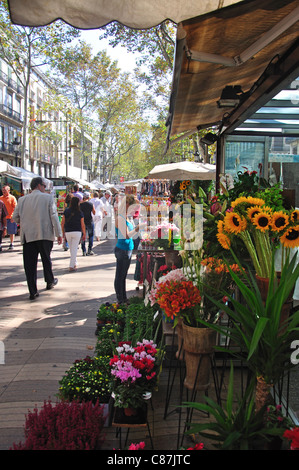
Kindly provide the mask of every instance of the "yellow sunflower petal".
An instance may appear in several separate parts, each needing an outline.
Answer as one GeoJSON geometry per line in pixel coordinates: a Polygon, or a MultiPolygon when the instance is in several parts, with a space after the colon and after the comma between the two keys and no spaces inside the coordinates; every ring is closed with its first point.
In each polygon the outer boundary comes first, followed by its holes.
{"type": "Polygon", "coordinates": [[[294,209],[296,210],[292,211],[290,216],[292,221],[292,222],[297,223],[295,222],[299,222],[299,211],[298,209],[294,209]]]}
{"type": "Polygon", "coordinates": [[[231,243],[231,241],[229,237],[223,233],[217,233],[217,235],[216,235],[219,242],[224,249],[230,249],[231,243]]]}
{"type": "Polygon", "coordinates": [[[294,248],[299,246],[299,226],[294,226],[296,227],[290,227],[280,238],[281,243],[286,247],[289,248],[294,248]]]}
{"type": "Polygon", "coordinates": [[[246,197],[242,197],[242,196],[238,198],[234,201],[232,201],[231,206],[232,207],[234,208],[239,204],[246,202],[246,203],[248,202],[248,198],[246,197]]]}
{"type": "Polygon", "coordinates": [[[246,219],[235,212],[228,212],[225,217],[224,222],[224,229],[228,232],[237,234],[245,230],[247,225],[246,219]]]}
{"type": "Polygon", "coordinates": [[[247,215],[250,220],[253,221],[254,216],[260,213],[262,210],[260,206],[254,205],[256,206],[249,207],[247,210],[247,215]]]}
{"type": "Polygon", "coordinates": [[[283,230],[288,226],[289,220],[289,216],[282,211],[277,211],[279,212],[274,212],[271,219],[271,227],[273,231],[279,232],[283,230]]]}
{"type": "Polygon", "coordinates": [[[253,223],[257,229],[258,228],[260,231],[264,232],[269,229],[269,227],[271,220],[271,216],[266,212],[263,211],[253,217],[253,223]]]}
{"type": "Polygon", "coordinates": [[[262,206],[266,203],[265,202],[263,199],[249,196],[247,199],[247,202],[253,205],[262,206]]]}

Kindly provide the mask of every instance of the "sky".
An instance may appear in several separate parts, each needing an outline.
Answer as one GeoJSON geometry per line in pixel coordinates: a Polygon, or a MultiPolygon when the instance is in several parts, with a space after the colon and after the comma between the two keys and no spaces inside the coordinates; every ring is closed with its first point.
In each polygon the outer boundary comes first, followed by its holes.
{"type": "Polygon", "coordinates": [[[108,54],[113,60],[117,60],[119,68],[124,72],[129,72],[133,70],[136,65],[133,53],[128,53],[124,47],[118,46],[114,48],[108,45],[108,40],[99,40],[99,30],[81,30],[81,36],[85,41],[93,46],[94,53],[96,53],[100,50],[106,50],[108,54]]]}

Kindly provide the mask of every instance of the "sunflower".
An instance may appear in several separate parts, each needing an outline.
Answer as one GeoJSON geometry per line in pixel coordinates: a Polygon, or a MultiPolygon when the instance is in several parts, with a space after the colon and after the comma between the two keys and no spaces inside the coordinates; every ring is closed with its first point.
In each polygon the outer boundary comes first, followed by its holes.
{"type": "Polygon", "coordinates": [[[272,231],[279,232],[285,229],[287,226],[289,222],[289,216],[282,211],[277,211],[279,212],[274,212],[274,214],[272,215],[271,224],[272,231]]]}
{"type": "Polygon", "coordinates": [[[270,224],[271,220],[271,215],[264,211],[262,211],[253,217],[253,223],[260,231],[264,232],[269,229],[270,224]]]}
{"type": "Polygon", "coordinates": [[[247,209],[247,215],[251,222],[253,222],[253,219],[255,215],[259,214],[262,210],[260,206],[253,206],[247,209]]]}
{"type": "Polygon", "coordinates": [[[296,227],[290,227],[280,238],[281,243],[286,247],[289,248],[294,248],[299,246],[299,226],[294,226],[296,227]]]}
{"type": "Polygon", "coordinates": [[[225,217],[224,224],[224,229],[228,232],[235,233],[237,234],[245,230],[247,225],[246,220],[246,219],[235,212],[228,212],[225,217]]]}
{"type": "Polygon", "coordinates": [[[217,236],[218,241],[223,248],[229,250],[231,245],[231,241],[229,237],[224,233],[218,232],[216,236],[217,236]]]}
{"type": "Polygon", "coordinates": [[[223,220],[219,220],[217,223],[217,228],[219,233],[223,233],[224,228],[224,224],[223,220]]]}
{"type": "Polygon", "coordinates": [[[248,202],[248,198],[246,197],[240,196],[242,197],[237,198],[236,200],[231,202],[231,207],[235,208],[238,205],[243,203],[247,203],[248,202]]]}
{"type": "Polygon", "coordinates": [[[297,209],[296,209],[292,211],[290,216],[292,221],[292,222],[297,223],[295,222],[299,222],[299,210],[297,209]]]}
{"type": "Polygon", "coordinates": [[[262,206],[266,203],[265,202],[263,199],[249,196],[247,199],[247,202],[253,205],[262,206]]]}

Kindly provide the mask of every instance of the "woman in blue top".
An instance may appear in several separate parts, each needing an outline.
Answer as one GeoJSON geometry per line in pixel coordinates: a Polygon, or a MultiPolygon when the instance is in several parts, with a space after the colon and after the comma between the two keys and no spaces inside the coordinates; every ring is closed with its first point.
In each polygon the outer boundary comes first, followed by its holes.
{"type": "Polygon", "coordinates": [[[139,207],[140,205],[139,201],[132,195],[125,195],[122,199],[119,205],[118,212],[115,223],[117,242],[115,247],[116,269],[114,285],[118,303],[127,303],[126,286],[126,279],[132,256],[132,252],[134,248],[133,236],[136,236],[139,231],[139,224],[135,226],[129,221],[128,216],[129,214],[133,215],[139,207]]]}

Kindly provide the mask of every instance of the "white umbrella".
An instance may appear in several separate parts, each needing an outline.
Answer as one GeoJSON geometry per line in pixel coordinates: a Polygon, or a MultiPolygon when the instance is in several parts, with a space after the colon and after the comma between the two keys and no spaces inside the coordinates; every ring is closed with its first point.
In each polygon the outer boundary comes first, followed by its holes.
{"type": "Polygon", "coordinates": [[[182,181],[185,180],[215,180],[216,176],[216,165],[209,164],[196,162],[184,161],[185,162],[180,162],[160,165],[156,165],[149,173],[148,177],[150,178],[165,179],[182,181]]]}

